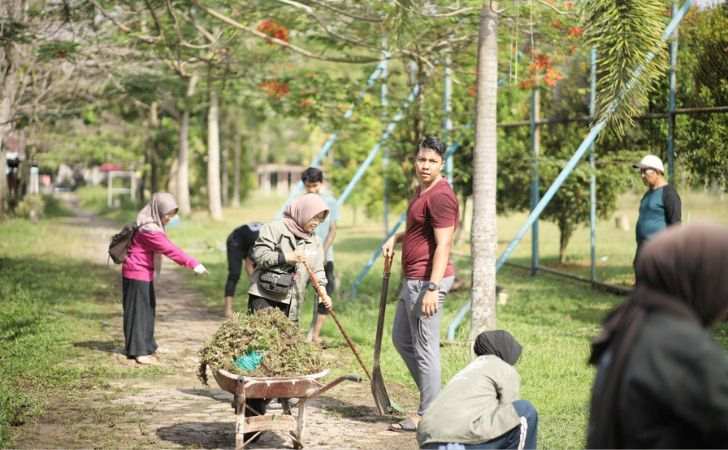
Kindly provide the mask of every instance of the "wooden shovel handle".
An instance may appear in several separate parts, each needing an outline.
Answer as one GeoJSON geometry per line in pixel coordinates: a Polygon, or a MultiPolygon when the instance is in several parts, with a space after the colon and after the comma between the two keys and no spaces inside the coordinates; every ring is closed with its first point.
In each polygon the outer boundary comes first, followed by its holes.
{"type": "MultiPolygon", "coordinates": [[[[370,382],[372,378],[370,372],[364,364],[354,344],[338,320],[338,319],[332,308],[329,308],[328,310],[337,327],[346,341],[370,382]]],[[[311,284],[313,285],[320,298],[327,294],[319,284],[318,279],[305,258],[300,260],[308,272],[311,284]]]]}
{"type": "Polygon", "coordinates": [[[394,257],[394,250],[385,249],[383,253],[384,263],[384,273],[385,275],[389,275],[391,273],[391,269],[394,257]]]}

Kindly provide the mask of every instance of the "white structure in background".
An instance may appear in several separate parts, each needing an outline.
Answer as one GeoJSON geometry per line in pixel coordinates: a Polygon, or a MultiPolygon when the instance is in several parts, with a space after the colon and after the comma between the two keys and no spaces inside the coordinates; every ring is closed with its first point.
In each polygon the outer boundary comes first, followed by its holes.
{"type": "Polygon", "coordinates": [[[134,171],[109,171],[107,175],[107,206],[111,208],[114,206],[114,195],[117,194],[121,195],[128,194],[133,201],[136,202],[136,196],[138,176],[134,171]],[[122,179],[129,179],[129,187],[114,187],[113,178],[122,179]]]}
{"type": "Polygon", "coordinates": [[[95,166],[90,168],[83,168],[82,172],[84,179],[88,184],[95,186],[99,185],[103,182],[106,177],[104,172],[100,168],[99,166],[95,166]]]}
{"type": "Polygon", "coordinates": [[[726,0],[697,0],[696,3],[700,8],[709,8],[716,7],[726,2],[726,0]]]}
{"type": "Polygon", "coordinates": [[[70,188],[73,184],[73,171],[71,167],[63,163],[59,165],[55,181],[56,189],[57,191],[66,190],[70,190],[70,188]]]}
{"type": "Polygon", "coordinates": [[[256,172],[259,190],[266,193],[275,192],[282,194],[288,194],[298,181],[300,181],[301,175],[306,167],[297,165],[275,164],[263,164],[256,167],[256,172]]]}
{"type": "Polygon", "coordinates": [[[32,165],[30,169],[29,189],[28,193],[32,195],[40,193],[39,178],[39,169],[37,165],[32,165]]]}

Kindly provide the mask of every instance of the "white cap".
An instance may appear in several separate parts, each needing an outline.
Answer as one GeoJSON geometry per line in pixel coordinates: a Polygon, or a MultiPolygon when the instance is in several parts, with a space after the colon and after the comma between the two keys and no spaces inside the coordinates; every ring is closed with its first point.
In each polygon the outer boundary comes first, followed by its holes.
{"type": "Polygon", "coordinates": [[[663,162],[659,157],[655,155],[649,154],[642,158],[642,160],[637,164],[633,164],[633,167],[639,169],[653,169],[663,173],[665,172],[663,162]]]}

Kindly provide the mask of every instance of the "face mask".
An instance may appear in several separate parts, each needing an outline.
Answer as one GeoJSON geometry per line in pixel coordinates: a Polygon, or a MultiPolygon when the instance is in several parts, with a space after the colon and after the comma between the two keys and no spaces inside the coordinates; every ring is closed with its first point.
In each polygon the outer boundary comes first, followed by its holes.
{"type": "Polygon", "coordinates": [[[181,221],[179,217],[179,215],[176,215],[167,223],[166,228],[173,228],[179,225],[181,221]]]}

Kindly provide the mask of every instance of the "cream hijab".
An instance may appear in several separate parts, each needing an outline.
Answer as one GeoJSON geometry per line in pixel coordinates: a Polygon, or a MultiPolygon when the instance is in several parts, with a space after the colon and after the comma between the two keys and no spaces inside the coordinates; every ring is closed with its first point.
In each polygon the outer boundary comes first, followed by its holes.
{"type": "Polygon", "coordinates": [[[161,218],[166,214],[178,209],[177,203],[172,194],[164,192],[154,193],[149,203],[138,213],[136,220],[136,224],[141,231],[156,232],[165,232],[166,230],[161,218]]]}
{"type": "Polygon", "coordinates": [[[304,227],[311,219],[322,212],[326,212],[328,216],[329,209],[325,202],[320,195],[312,193],[308,193],[299,197],[286,208],[283,215],[283,221],[288,229],[297,237],[302,239],[309,238],[312,234],[307,232],[304,227]]]}

